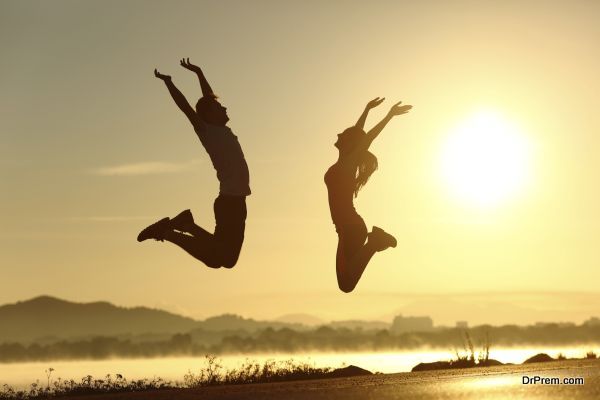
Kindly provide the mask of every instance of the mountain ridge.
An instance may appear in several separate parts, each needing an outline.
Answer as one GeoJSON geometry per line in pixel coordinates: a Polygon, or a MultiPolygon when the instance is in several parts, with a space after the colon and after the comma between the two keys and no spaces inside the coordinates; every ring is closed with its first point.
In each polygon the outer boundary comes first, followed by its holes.
{"type": "Polygon", "coordinates": [[[156,337],[181,333],[228,331],[236,332],[243,331],[252,332],[269,327],[282,328],[307,329],[305,325],[293,322],[273,321],[261,321],[232,314],[225,314],[198,320],[162,310],[143,306],[129,307],[121,307],[106,301],[97,301],[84,303],[74,302],[47,295],[42,295],[30,299],[0,306],[0,342],[22,342],[70,340],[100,336],[141,336],[156,337]]]}
{"type": "Polygon", "coordinates": [[[119,335],[153,333],[172,334],[193,329],[199,321],[162,310],[140,307],[131,308],[121,307],[105,301],[82,303],[73,302],[46,295],[42,295],[26,300],[0,306],[0,319],[2,327],[0,331],[0,340],[7,341],[31,341],[41,337],[73,338],[87,336],[114,336],[119,335]]]}

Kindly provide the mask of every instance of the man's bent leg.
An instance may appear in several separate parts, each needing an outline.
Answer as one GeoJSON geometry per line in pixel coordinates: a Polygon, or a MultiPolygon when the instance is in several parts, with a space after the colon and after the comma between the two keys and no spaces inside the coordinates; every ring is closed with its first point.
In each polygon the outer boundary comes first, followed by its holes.
{"type": "Polygon", "coordinates": [[[222,267],[231,268],[237,263],[244,239],[245,227],[245,220],[247,216],[247,210],[245,200],[245,196],[229,196],[221,195],[215,200],[214,207],[216,223],[214,236],[216,243],[216,250],[222,263],[222,267]]]}
{"type": "Polygon", "coordinates": [[[205,231],[206,235],[193,236],[175,231],[170,231],[165,234],[164,239],[165,240],[174,244],[181,248],[195,258],[203,262],[207,266],[211,268],[219,268],[223,266],[223,261],[217,244],[213,235],[205,231]]]}

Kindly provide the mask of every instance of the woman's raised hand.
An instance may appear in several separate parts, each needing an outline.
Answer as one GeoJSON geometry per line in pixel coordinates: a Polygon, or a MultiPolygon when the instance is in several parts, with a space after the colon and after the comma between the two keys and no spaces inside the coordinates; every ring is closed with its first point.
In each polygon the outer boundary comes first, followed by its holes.
{"type": "Polygon", "coordinates": [[[366,104],[366,109],[369,110],[376,107],[382,103],[385,99],[385,98],[376,97],[376,98],[368,102],[367,106],[366,104]]]}
{"type": "Polygon", "coordinates": [[[402,102],[398,102],[392,106],[388,114],[390,116],[396,116],[401,115],[407,113],[411,108],[412,110],[412,105],[402,105],[401,106],[402,102]]]}

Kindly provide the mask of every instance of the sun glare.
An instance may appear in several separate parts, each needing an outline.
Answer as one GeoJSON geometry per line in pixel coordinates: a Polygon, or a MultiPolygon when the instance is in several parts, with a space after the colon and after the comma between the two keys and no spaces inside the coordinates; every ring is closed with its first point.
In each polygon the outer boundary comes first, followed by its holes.
{"type": "Polygon", "coordinates": [[[525,186],[529,178],[530,169],[529,162],[529,146],[519,127],[496,112],[490,111],[479,111],[457,126],[448,136],[447,140],[442,149],[441,164],[443,179],[450,192],[459,199],[473,206],[484,208],[495,206],[517,195],[525,186]]]}

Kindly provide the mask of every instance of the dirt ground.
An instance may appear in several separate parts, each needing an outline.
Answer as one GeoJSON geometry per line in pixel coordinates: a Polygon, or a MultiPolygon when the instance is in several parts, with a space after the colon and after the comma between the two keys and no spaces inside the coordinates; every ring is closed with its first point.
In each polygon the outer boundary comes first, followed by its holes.
{"type": "Polygon", "coordinates": [[[600,360],[571,360],[525,365],[507,365],[495,367],[376,375],[359,377],[262,384],[209,387],[197,389],[173,390],[151,392],[69,397],[69,399],[155,400],[250,399],[288,399],[292,400],[309,399],[445,399],[501,400],[510,399],[562,399],[595,400],[600,399],[600,360]],[[523,380],[532,379],[536,376],[547,378],[558,378],[560,383],[565,378],[583,378],[583,385],[552,384],[523,384],[523,380]]]}

